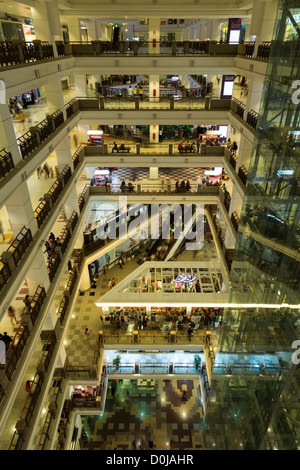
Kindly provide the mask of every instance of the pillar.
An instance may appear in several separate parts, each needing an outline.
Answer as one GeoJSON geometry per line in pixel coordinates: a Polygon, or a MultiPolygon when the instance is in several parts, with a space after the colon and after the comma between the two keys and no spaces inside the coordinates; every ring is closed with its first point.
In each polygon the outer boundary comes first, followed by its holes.
{"type": "Polygon", "coordinates": [[[149,101],[154,101],[152,102],[158,101],[159,95],[159,90],[160,84],[159,79],[160,79],[159,75],[149,75],[149,97],[152,98],[156,98],[152,100],[149,101]],[[155,92],[155,97],[154,95],[155,92]]]}
{"type": "Polygon", "coordinates": [[[77,17],[68,17],[67,22],[68,29],[69,35],[69,39],[72,43],[72,41],[76,41],[76,42],[80,41],[80,31],[79,18],[77,17]]]}
{"type": "Polygon", "coordinates": [[[64,115],[64,118],[66,118],[66,113],[64,103],[64,99],[61,81],[59,77],[55,77],[48,81],[45,86],[45,93],[47,101],[47,105],[49,114],[51,114],[58,110],[62,111],[64,115]]]}
{"type": "Polygon", "coordinates": [[[54,330],[57,320],[58,315],[57,314],[57,309],[55,306],[54,301],[52,301],[49,306],[49,308],[46,319],[43,325],[43,330],[54,330]]]}
{"type": "Polygon", "coordinates": [[[158,167],[150,167],[149,170],[149,179],[153,179],[157,180],[158,178],[158,167]]]}
{"type": "Polygon", "coordinates": [[[46,41],[50,42],[53,46],[54,54],[57,58],[57,53],[55,41],[61,40],[61,32],[59,10],[58,5],[56,0],[51,1],[41,1],[37,0],[34,6],[31,7],[31,12],[34,25],[35,33],[37,39],[42,41],[46,41]]]}
{"type": "Polygon", "coordinates": [[[247,113],[251,110],[258,112],[259,110],[261,99],[264,84],[264,80],[263,78],[251,77],[249,81],[248,90],[245,113],[244,114],[245,120],[247,116],[247,113]]]}
{"type": "Polygon", "coordinates": [[[81,122],[78,126],[79,135],[80,139],[83,144],[87,144],[86,143],[88,139],[88,136],[87,131],[90,130],[90,125],[88,124],[81,124],[81,122]]]}
{"type": "Polygon", "coordinates": [[[43,244],[38,252],[35,257],[28,271],[26,278],[28,285],[29,290],[31,295],[33,295],[38,285],[45,287],[46,293],[50,285],[50,282],[43,252],[45,251],[44,244],[43,244]]]}
{"type": "Polygon", "coordinates": [[[235,186],[233,186],[231,197],[231,200],[229,210],[229,217],[231,217],[232,212],[236,212],[240,217],[243,201],[243,196],[242,198],[239,192],[235,186]]]}
{"type": "Polygon", "coordinates": [[[67,135],[61,140],[55,149],[58,166],[59,172],[60,172],[64,169],[66,165],[68,165],[72,168],[73,168],[72,163],[72,156],[70,142],[69,136],[67,135]]]}
{"type": "Polygon", "coordinates": [[[65,365],[67,356],[65,347],[63,343],[62,343],[60,347],[56,364],[56,368],[63,368],[65,365]]]}
{"type": "Polygon", "coordinates": [[[149,54],[159,54],[160,52],[159,42],[160,40],[160,18],[149,18],[149,54]],[[153,43],[154,39],[156,41],[156,45],[157,46],[153,47],[153,43]]]}
{"type": "Polygon", "coordinates": [[[75,212],[79,213],[78,201],[78,197],[77,192],[75,184],[74,186],[70,193],[64,206],[65,211],[66,213],[67,219],[69,219],[74,211],[77,211],[75,212]]]}
{"type": "Polygon", "coordinates": [[[91,285],[89,273],[88,266],[88,264],[86,263],[83,268],[82,273],[80,280],[80,285],[79,289],[82,291],[84,291],[90,289],[91,285]]]}
{"type": "Polygon", "coordinates": [[[200,32],[201,36],[200,35],[200,40],[203,41],[207,40],[207,22],[205,22],[201,24],[201,28],[200,32]]]}
{"type": "MultiPolygon", "coordinates": [[[[242,166],[243,165],[247,170],[249,167],[252,150],[252,146],[250,142],[242,135],[241,136],[241,137],[237,155],[237,159],[236,172],[238,172],[238,168],[242,166]]],[[[230,139],[233,140],[235,139],[230,139]]]]}
{"type": "Polygon", "coordinates": [[[86,97],[87,95],[87,89],[86,74],[74,74],[75,88],[75,93],[76,97],[86,97]]]}
{"type": "Polygon", "coordinates": [[[227,227],[225,233],[224,244],[226,249],[234,249],[235,247],[235,241],[232,237],[230,230],[227,227]]]}
{"type": "Polygon", "coordinates": [[[96,21],[93,19],[92,19],[87,22],[86,23],[88,36],[88,40],[89,42],[94,41],[98,39],[97,36],[96,21]]]}
{"type": "Polygon", "coordinates": [[[23,181],[17,188],[15,188],[14,192],[5,205],[10,223],[14,236],[17,236],[21,229],[25,226],[31,230],[32,236],[34,236],[37,230],[37,227],[35,219],[31,201],[28,189],[27,182],[23,181]]]}
{"type": "Polygon", "coordinates": [[[86,174],[86,179],[91,180],[93,177],[95,173],[95,167],[90,167],[86,166],[85,168],[86,174]]]}
{"type": "Polygon", "coordinates": [[[150,135],[149,138],[149,142],[152,143],[158,143],[159,141],[159,126],[157,125],[150,125],[149,128],[150,135]]]}
{"type": "Polygon", "coordinates": [[[216,19],[211,19],[207,20],[207,39],[211,41],[219,41],[220,39],[220,26],[222,22],[222,20],[216,19]]]}
{"type": "Polygon", "coordinates": [[[261,0],[254,0],[253,5],[251,23],[250,32],[250,36],[255,39],[255,46],[254,57],[256,57],[257,50],[260,43],[264,41],[271,41],[273,36],[273,32],[277,11],[278,0],[274,0],[262,2],[261,0]]]}
{"type": "Polygon", "coordinates": [[[108,37],[106,24],[105,23],[101,23],[100,26],[100,40],[103,41],[108,41],[108,37]]]}
{"type": "Polygon", "coordinates": [[[133,39],[133,25],[132,23],[128,23],[128,24],[124,26],[123,33],[123,40],[126,41],[132,41],[133,39]]]}
{"type": "Polygon", "coordinates": [[[3,104],[0,104],[0,135],[1,149],[5,148],[6,151],[11,153],[13,162],[15,166],[22,160],[17,142],[15,133],[9,109],[7,103],[3,104]]]}

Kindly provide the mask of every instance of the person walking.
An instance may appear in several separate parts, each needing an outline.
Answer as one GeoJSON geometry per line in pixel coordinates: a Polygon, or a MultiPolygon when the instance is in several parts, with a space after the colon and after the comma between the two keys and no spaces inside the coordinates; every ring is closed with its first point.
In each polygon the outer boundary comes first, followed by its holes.
{"type": "Polygon", "coordinates": [[[43,166],[43,169],[45,173],[45,177],[46,179],[49,178],[50,171],[48,166],[46,162],[45,162],[43,166]]]}
{"type": "Polygon", "coordinates": [[[123,258],[119,258],[118,264],[119,264],[120,269],[123,269],[123,265],[124,263],[122,259],[123,258]]]}
{"type": "Polygon", "coordinates": [[[91,339],[90,338],[90,331],[87,327],[84,332],[84,334],[87,340],[91,339]]]}
{"type": "Polygon", "coordinates": [[[108,281],[108,288],[110,291],[112,287],[112,283],[110,278],[108,281]]]}
{"type": "Polygon", "coordinates": [[[22,322],[18,321],[17,320],[15,312],[15,309],[11,306],[9,306],[8,311],[8,315],[10,318],[12,326],[14,324],[13,321],[14,321],[16,325],[22,322]]]}
{"type": "Polygon", "coordinates": [[[128,88],[128,91],[127,89],[129,99],[132,99],[133,97],[133,90],[131,86],[131,84],[128,88]]]}

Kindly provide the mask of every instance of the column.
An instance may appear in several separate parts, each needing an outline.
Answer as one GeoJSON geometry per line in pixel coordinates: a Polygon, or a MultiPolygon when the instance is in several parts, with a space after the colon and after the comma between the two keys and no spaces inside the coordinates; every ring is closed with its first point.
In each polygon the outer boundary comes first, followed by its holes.
{"type": "Polygon", "coordinates": [[[51,1],[41,1],[37,0],[34,7],[31,7],[32,18],[33,20],[36,38],[39,40],[44,41],[50,42],[53,46],[54,54],[57,58],[57,53],[55,41],[61,40],[61,32],[59,10],[56,0],[51,1]]]}
{"type": "Polygon", "coordinates": [[[66,213],[67,219],[69,219],[74,211],[77,211],[75,212],[79,213],[78,201],[78,197],[77,192],[75,184],[73,188],[71,191],[70,195],[69,195],[65,204],[64,207],[66,213]]]}
{"type": "Polygon", "coordinates": [[[235,186],[233,186],[231,197],[231,200],[229,210],[229,217],[231,217],[232,212],[236,212],[240,218],[240,216],[243,202],[243,199],[235,186]]]}
{"type": "Polygon", "coordinates": [[[251,77],[249,81],[248,82],[248,92],[246,104],[246,108],[244,113],[244,117],[246,120],[247,116],[247,113],[251,110],[258,112],[259,110],[261,99],[264,84],[264,80],[263,78],[251,77]]]}
{"type": "Polygon", "coordinates": [[[86,97],[87,95],[87,89],[86,74],[74,74],[73,77],[74,77],[75,85],[75,93],[76,97],[86,97]]]}
{"type": "Polygon", "coordinates": [[[10,223],[14,236],[17,236],[21,229],[25,226],[31,230],[32,236],[34,236],[37,230],[37,227],[35,219],[31,201],[28,189],[27,183],[28,182],[24,181],[15,189],[13,194],[5,205],[10,223]]]}
{"type": "Polygon", "coordinates": [[[149,138],[149,142],[152,143],[159,143],[159,126],[157,125],[150,125],[149,128],[150,135],[149,138]]]}
{"type": "Polygon", "coordinates": [[[157,180],[158,178],[158,167],[150,167],[149,170],[149,179],[153,179],[157,180]]]}
{"type": "Polygon", "coordinates": [[[85,144],[87,142],[88,138],[87,132],[90,128],[90,125],[86,124],[79,124],[78,127],[80,139],[83,144],[85,144]]]}
{"type": "Polygon", "coordinates": [[[160,50],[159,44],[160,38],[160,18],[149,18],[149,54],[159,54],[160,50]],[[153,47],[153,44],[155,44],[155,47],[153,47]]]}
{"type": "Polygon", "coordinates": [[[128,24],[124,26],[123,33],[124,42],[125,41],[132,41],[133,39],[133,25],[132,23],[128,23],[128,24]]]}
{"type": "MultiPolygon", "coordinates": [[[[238,154],[237,159],[236,172],[238,172],[238,168],[242,166],[243,165],[248,170],[252,151],[252,146],[250,142],[242,135],[241,134],[240,145],[239,143],[238,154]]],[[[233,140],[235,139],[230,139],[233,140]]]]}
{"type": "Polygon", "coordinates": [[[86,175],[86,179],[91,180],[93,177],[95,173],[95,167],[91,167],[87,166],[85,167],[86,175]]]}
{"type": "Polygon", "coordinates": [[[229,249],[234,249],[235,247],[235,240],[232,238],[230,230],[227,228],[226,227],[224,243],[226,250],[229,249]]]}
{"type": "Polygon", "coordinates": [[[160,101],[158,100],[159,96],[159,88],[160,86],[159,77],[160,79],[159,75],[149,75],[149,97],[154,99],[151,100],[150,98],[150,101],[156,102],[160,101]]]}
{"type": "Polygon", "coordinates": [[[85,264],[83,268],[83,269],[80,281],[80,288],[79,286],[80,291],[84,291],[90,289],[91,285],[89,272],[88,268],[88,264],[85,264]]]}
{"type": "Polygon", "coordinates": [[[80,41],[80,33],[79,18],[77,17],[68,17],[67,22],[68,29],[69,35],[69,39],[72,43],[72,41],[76,41],[76,42],[80,41]]]}
{"type": "Polygon", "coordinates": [[[92,19],[86,22],[88,36],[88,40],[89,42],[94,41],[98,39],[97,37],[96,22],[96,21],[92,19]]]}
{"type": "Polygon", "coordinates": [[[61,140],[55,149],[58,166],[59,172],[60,172],[64,169],[66,165],[68,165],[72,168],[73,168],[72,163],[72,156],[69,136],[67,135],[61,140]]]}
{"type": "Polygon", "coordinates": [[[60,347],[56,364],[56,368],[63,368],[65,365],[67,356],[64,344],[62,343],[60,347]]]}
{"type": "Polygon", "coordinates": [[[17,142],[13,124],[12,121],[10,112],[7,103],[3,104],[0,104],[0,135],[1,149],[5,148],[6,151],[11,153],[14,165],[16,166],[22,160],[17,142]]]}
{"type": "Polygon", "coordinates": [[[103,41],[108,41],[108,37],[106,25],[105,23],[101,23],[100,26],[100,40],[103,41]]]}
{"type": "Polygon", "coordinates": [[[45,257],[42,251],[45,251],[44,244],[43,244],[34,259],[28,271],[26,278],[28,285],[29,290],[31,295],[33,295],[38,285],[43,286],[47,292],[50,285],[50,282],[45,261],[45,257]]]}
{"type": "Polygon", "coordinates": [[[45,330],[54,330],[57,320],[58,315],[57,314],[58,311],[56,307],[55,306],[54,301],[52,301],[49,307],[48,313],[42,329],[45,330]]]}
{"type": "Polygon", "coordinates": [[[211,41],[217,41],[217,43],[220,39],[220,26],[223,20],[215,19],[210,19],[208,20],[207,21],[207,39],[209,39],[211,41]]]}
{"type": "Polygon", "coordinates": [[[251,37],[255,37],[255,46],[254,57],[256,57],[257,50],[260,43],[264,41],[271,41],[273,35],[273,31],[276,17],[278,0],[274,0],[262,2],[261,0],[255,0],[253,3],[252,16],[251,20],[250,35],[251,37]]]}
{"type": "Polygon", "coordinates": [[[203,41],[207,40],[207,22],[205,22],[201,24],[201,28],[200,33],[201,33],[200,40],[203,41]]]}
{"type": "Polygon", "coordinates": [[[58,110],[62,111],[64,115],[64,118],[66,118],[66,113],[65,109],[63,92],[60,77],[55,77],[47,82],[45,86],[45,93],[47,101],[48,110],[49,114],[51,114],[58,110]]]}

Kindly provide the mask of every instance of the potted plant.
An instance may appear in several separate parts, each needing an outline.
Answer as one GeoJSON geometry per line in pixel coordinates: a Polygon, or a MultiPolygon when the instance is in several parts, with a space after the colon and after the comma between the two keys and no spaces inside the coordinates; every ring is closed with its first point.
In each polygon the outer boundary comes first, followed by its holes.
{"type": "Polygon", "coordinates": [[[201,359],[199,355],[197,353],[194,357],[194,364],[197,371],[199,368],[200,365],[201,367],[201,359]]]}
{"type": "Polygon", "coordinates": [[[119,355],[117,356],[113,359],[113,364],[116,368],[116,370],[118,370],[120,365],[121,360],[121,356],[119,355]]]}

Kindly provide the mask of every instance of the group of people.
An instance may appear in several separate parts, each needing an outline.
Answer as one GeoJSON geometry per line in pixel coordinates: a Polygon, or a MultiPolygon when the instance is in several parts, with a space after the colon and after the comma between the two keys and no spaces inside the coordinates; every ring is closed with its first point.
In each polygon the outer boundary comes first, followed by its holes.
{"type": "Polygon", "coordinates": [[[40,177],[43,173],[45,177],[45,179],[54,177],[53,176],[53,170],[51,166],[50,169],[46,161],[42,167],[38,167],[37,170],[37,176],[39,180],[40,178],[40,177]]]}
{"type": "Polygon", "coordinates": [[[122,141],[119,147],[118,147],[116,142],[113,143],[114,145],[112,149],[112,154],[114,151],[121,150],[119,151],[125,150],[125,143],[123,142],[122,141]]]}
{"type": "Polygon", "coordinates": [[[113,279],[109,279],[108,282],[108,289],[110,290],[114,287],[116,286],[117,282],[115,278],[111,278],[113,279]]]}
{"type": "Polygon", "coordinates": [[[130,181],[127,186],[125,182],[126,181],[122,181],[121,185],[120,186],[121,192],[132,192],[134,191],[134,187],[132,183],[130,181]]]}
{"type": "Polygon", "coordinates": [[[137,97],[137,96],[141,99],[143,99],[144,93],[143,87],[138,85],[136,87],[132,88],[130,84],[127,90],[128,97],[132,99],[133,98],[137,97]]]}
{"type": "Polygon", "coordinates": [[[231,141],[230,137],[227,142],[227,148],[231,150],[235,155],[237,151],[238,149],[238,145],[236,141],[231,142],[231,141]]]}
{"type": "MultiPolygon", "coordinates": [[[[199,148],[197,143],[197,147],[194,142],[190,143],[189,141],[185,143],[182,140],[178,145],[178,149],[180,153],[187,152],[194,153],[198,151],[199,153],[199,148]]],[[[199,145],[200,147],[200,142],[199,145]]]]}
{"type": "Polygon", "coordinates": [[[48,269],[49,269],[54,261],[55,257],[55,248],[61,245],[61,243],[59,237],[55,237],[53,233],[54,232],[51,232],[47,241],[46,239],[45,245],[45,249],[44,253],[47,253],[47,265],[48,269]]]}
{"type": "Polygon", "coordinates": [[[115,310],[111,313],[107,315],[100,315],[100,319],[103,325],[114,327],[118,329],[122,328],[123,329],[127,328],[129,322],[133,322],[136,329],[144,329],[148,327],[153,328],[158,328],[168,332],[171,329],[175,331],[186,331],[190,340],[193,332],[198,329],[209,329],[215,327],[216,323],[220,326],[222,322],[222,314],[221,314],[213,309],[200,312],[196,314],[188,315],[184,312],[179,314],[169,314],[165,315],[156,313],[152,313],[148,316],[145,312],[134,310],[130,308],[115,310]]]}
{"type": "Polygon", "coordinates": [[[184,180],[180,183],[179,184],[179,180],[177,180],[176,185],[176,192],[185,192],[189,191],[191,187],[190,184],[189,180],[187,180],[186,184],[184,180]]]}

